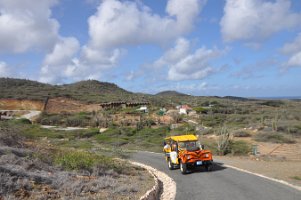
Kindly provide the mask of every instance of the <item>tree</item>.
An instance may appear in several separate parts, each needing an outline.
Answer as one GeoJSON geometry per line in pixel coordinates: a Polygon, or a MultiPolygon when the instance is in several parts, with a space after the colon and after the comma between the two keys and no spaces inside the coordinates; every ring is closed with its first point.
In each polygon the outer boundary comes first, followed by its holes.
{"type": "Polygon", "coordinates": [[[231,139],[230,136],[231,136],[227,128],[223,127],[219,130],[218,134],[217,145],[217,149],[220,155],[225,155],[227,152],[228,147],[231,139]]]}

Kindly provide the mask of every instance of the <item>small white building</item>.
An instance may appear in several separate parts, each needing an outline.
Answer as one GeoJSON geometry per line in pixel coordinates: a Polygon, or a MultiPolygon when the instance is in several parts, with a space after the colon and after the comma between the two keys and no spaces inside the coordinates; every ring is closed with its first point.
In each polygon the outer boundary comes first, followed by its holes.
{"type": "Polygon", "coordinates": [[[142,106],[138,109],[136,110],[146,113],[148,113],[148,109],[147,106],[142,106]]]}
{"type": "Polygon", "coordinates": [[[182,114],[187,115],[191,110],[192,112],[192,108],[187,105],[182,105],[178,107],[177,107],[179,111],[179,114],[182,114]]]}
{"type": "Polygon", "coordinates": [[[188,113],[186,109],[184,108],[180,108],[179,110],[179,114],[182,114],[187,115],[188,113]]]}

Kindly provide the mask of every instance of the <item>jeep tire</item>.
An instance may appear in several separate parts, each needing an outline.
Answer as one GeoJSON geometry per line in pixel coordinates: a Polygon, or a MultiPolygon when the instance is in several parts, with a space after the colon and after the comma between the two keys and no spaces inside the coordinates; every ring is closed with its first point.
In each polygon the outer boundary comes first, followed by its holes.
{"type": "Polygon", "coordinates": [[[205,165],[205,170],[208,171],[212,171],[213,167],[213,165],[211,164],[207,165],[205,165]]]}
{"type": "Polygon", "coordinates": [[[173,162],[172,164],[170,157],[168,160],[168,166],[169,170],[173,170],[174,168],[173,162]]]}
{"type": "Polygon", "coordinates": [[[187,174],[187,167],[186,163],[184,163],[180,162],[180,169],[182,174],[187,174]]]}

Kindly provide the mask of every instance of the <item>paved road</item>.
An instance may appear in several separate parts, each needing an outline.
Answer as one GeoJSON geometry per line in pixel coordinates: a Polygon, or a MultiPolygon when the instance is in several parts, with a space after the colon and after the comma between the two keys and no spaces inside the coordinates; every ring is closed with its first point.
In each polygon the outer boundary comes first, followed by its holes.
{"type": "Polygon", "coordinates": [[[301,192],[282,184],[272,181],[253,175],[245,173],[229,168],[223,167],[223,163],[216,163],[213,171],[211,172],[200,171],[185,175],[182,175],[179,170],[174,170],[170,171],[167,167],[167,165],[164,160],[164,155],[144,152],[139,152],[131,155],[133,160],[146,164],[166,173],[175,180],[177,187],[176,199],[179,200],[301,200],[301,192]]]}

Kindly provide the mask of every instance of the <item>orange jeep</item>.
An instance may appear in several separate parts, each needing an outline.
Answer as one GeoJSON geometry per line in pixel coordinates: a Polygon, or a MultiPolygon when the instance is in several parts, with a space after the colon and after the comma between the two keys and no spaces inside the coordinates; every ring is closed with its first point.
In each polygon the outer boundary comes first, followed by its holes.
{"type": "Polygon", "coordinates": [[[211,151],[203,149],[199,143],[198,138],[194,135],[182,135],[178,136],[173,136],[165,138],[164,143],[164,147],[163,149],[168,166],[170,170],[180,167],[182,174],[188,173],[192,169],[196,168],[203,167],[209,172],[212,168],[213,160],[211,151]]]}

